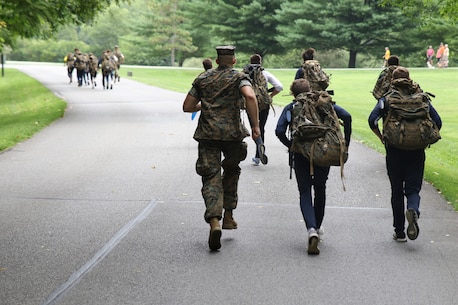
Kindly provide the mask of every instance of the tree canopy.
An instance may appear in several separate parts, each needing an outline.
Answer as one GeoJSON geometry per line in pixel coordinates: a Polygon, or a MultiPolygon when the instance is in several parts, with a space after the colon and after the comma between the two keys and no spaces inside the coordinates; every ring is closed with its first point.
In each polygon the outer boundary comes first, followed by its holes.
{"type": "Polygon", "coordinates": [[[458,1],[454,0],[382,0],[382,5],[390,5],[401,8],[406,14],[416,18],[420,20],[421,19],[427,23],[439,15],[440,16],[450,21],[454,22],[458,21],[458,1]]]}
{"type": "Polygon", "coordinates": [[[209,30],[209,35],[217,38],[221,44],[233,44],[237,46],[237,50],[241,52],[252,53],[257,53],[264,57],[267,54],[272,54],[284,51],[283,47],[276,39],[278,22],[275,18],[275,12],[280,6],[281,1],[273,0],[222,0],[210,1],[201,0],[197,1],[193,1],[189,8],[207,24],[205,28],[209,30]]]}
{"type": "Polygon", "coordinates": [[[285,46],[291,48],[295,46],[312,47],[323,49],[343,49],[349,51],[349,58],[348,67],[354,68],[356,64],[356,55],[360,52],[376,52],[389,44],[399,44],[404,41],[400,35],[402,29],[408,28],[409,20],[399,10],[388,7],[383,8],[374,3],[357,0],[342,0],[320,1],[307,0],[298,2],[284,2],[278,11],[276,17],[279,23],[278,28],[280,33],[276,38],[285,46]],[[288,20],[293,20],[292,26],[288,25],[288,20]]]}
{"type": "MultiPolygon", "coordinates": [[[[77,46],[84,51],[99,54],[106,49],[120,44],[127,63],[145,65],[181,65],[188,59],[200,65],[202,57],[215,57],[215,45],[232,44],[236,46],[239,62],[245,62],[252,53],[258,53],[264,58],[263,62],[278,67],[296,67],[301,61],[300,54],[305,48],[312,47],[318,50],[318,59],[327,67],[379,66],[385,47],[389,46],[393,54],[402,56],[403,63],[418,66],[424,65],[425,51],[428,45],[438,46],[441,41],[452,46],[457,43],[458,29],[446,18],[439,15],[441,0],[405,0],[409,5],[434,3],[434,9],[429,12],[430,23],[426,23],[420,16],[409,16],[404,10],[389,3],[381,6],[381,0],[331,0],[327,1],[297,0],[281,1],[267,0],[34,0],[0,0],[0,45],[12,44],[16,37],[29,37],[34,38],[17,40],[17,48],[8,57],[17,60],[61,60],[68,51],[77,46]],[[28,20],[28,11],[34,11],[34,17],[28,20]],[[99,11],[93,9],[93,3],[98,3],[99,11]],[[47,40],[34,39],[47,36],[53,37],[47,40]],[[61,4],[60,9],[52,8],[54,4],[61,4]]],[[[403,1],[385,0],[397,5],[403,1]]]]}
{"type": "Polygon", "coordinates": [[[17,37],[29,38],[38,37],[49,37],[59,26],[72,23],[77,24],[86,23],[91,21],[101,12],[113,3],[118,4],[125,0],[52,0],[42,1],[38,0],[34,1],[26,0],[0,0],[0,50],[4,44],[11,45],[17,37]]]}

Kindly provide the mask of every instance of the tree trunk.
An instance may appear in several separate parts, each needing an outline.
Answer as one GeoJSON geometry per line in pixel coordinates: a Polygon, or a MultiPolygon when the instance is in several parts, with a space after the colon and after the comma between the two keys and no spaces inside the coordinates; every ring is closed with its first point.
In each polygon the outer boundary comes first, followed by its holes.
{"type": "Polygon", "coordinates": [[[170,65],[173,66],[175,65],[175,49],[176,48],[172,47],[171,54],[171,61],[170,65]]]}
{"type": "Polygon", "coordinates": [[[350,55],[349,59],[348,68],[355,68],[356,66],[356,61],[357,51],[351,50],[350,51],[350,55]]]}

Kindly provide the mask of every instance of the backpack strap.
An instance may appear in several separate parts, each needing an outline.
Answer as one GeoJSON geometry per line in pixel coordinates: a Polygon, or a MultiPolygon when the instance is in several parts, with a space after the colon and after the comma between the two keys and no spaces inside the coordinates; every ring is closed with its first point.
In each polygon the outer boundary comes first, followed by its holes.
{"type": "MultiPolygon", "coordinates": [[[[344,176],[344,164],[345,164],[344,160],[344,156],[346,147],[346,143],[343,134],[339,132],[336,133],[339,139],[340,145],[340,172],[343,189],[346,192],[346,188],[344,182],[345,177],[344,176]]],[[[334,118],[335,122],[339,122],[340,125],[340,123],[339,119],[334,109],[334,107],[332,107],[332,115],[334,118]]],[[[340,128],[339,126],[335,126],[335,128],[340,128]]]]}

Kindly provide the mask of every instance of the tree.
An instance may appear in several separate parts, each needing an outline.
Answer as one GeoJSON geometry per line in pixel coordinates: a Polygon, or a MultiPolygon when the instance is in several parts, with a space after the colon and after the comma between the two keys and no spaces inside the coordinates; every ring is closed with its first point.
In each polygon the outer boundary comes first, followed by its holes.
{"type": "Polygon", "coordinates": [[[390,44],[402,45],[406,38],[401,36],[402,29],[409,28],[409,19],[403,15],[400,10],[389,7],[380,7],[375,1],[347,0],[333,0],[325,2],[318,2],[310,0],[283,3],[276,17],[280,24],[278,28],[280,34],[276,39],[286,47],[293,48],[310,46],[320,49],[343,49],[349,51],[349,58],[348,67],[353,69],[356,65],[356,57],[358,53],[380,52],[386,46],[390,44]],[[289,25],[290,20],[294,20],[293,25],[289,25]]]}
{"type": "MultiPolygon", "coordinates": [[[[144,41],[143,44],[159,53],[168,53],[170,56],[170,64],[174,65],[178,51],[187,52],[192,53],[198,49],[193,45],[191,34],[186,28],[185,24],[186,20],[183,9],[184,0],[152,0],[145,10],[143,16],[143,22],[135,28],[144,41]]],[[[180,59],[179,66],[183,63],[183,58],[180,59]]]]}
{"type": "Polygon", "coordinates": [[[193,1],[192,8],[193,12],[202,18],[202,22],[205,22],[209,31],[209,36],[216,37],[220,44],[232,44],[236,46],[238,51],[249,53],[255,53],[259,54],[263,57],[269,53],[273,54],[281,52],[285,50],[281,44],[276,40],[278,22],[274,17],[276,11],[280,6],[281,1],[273,0],[227,0],[205,1],[193,1]]]}
{"type": "Polygon", "coordinates": [[[425,22],[431,21],[431,18],[437,17],[438,14],[449,21],[456,22],[458,19],[458,1],[454,0],[382,0],[382,5],[390,5],[395,6],[400,8],[407,14],[425,22]]]}
{"type": "Polygon", "coordinates": [[[63,0],[37,0],[33,1],[27,0],[0,0],[0,51],[3,45],[12,45],[17,37],[29,38],[40,37],[50,37],[61,25],[68,24],[80,24],[89,22],[112,3],[118,4],[127,0],[75,0],[71,1],[63,0]]]}
{"type": "Polygon", "coordinates": [[[104,50],[109,49],[113,50],[114,46],[120,44],[120,37],[130,34],[129,24],[132,17],[127,7],[115,5],[112,5],[98,16],[91,25],[84,25],[77,28],[78,32],[78,38],[90,46],[90,50],[83,50],[80,48],[83,52],[92,52],[98,56],[100,56],[104,50]]]}

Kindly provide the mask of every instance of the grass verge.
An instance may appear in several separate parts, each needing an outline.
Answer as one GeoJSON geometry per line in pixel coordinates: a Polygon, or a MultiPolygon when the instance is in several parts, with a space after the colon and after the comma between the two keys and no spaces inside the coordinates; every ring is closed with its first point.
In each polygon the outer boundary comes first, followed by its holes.
{"type": "Polygon", "coordinates": [[[30,137],[50,123],[63,116],[66,107],[66,103],[57,97],[49,90],[36,80],[14,69],[5,69],[5,77],[0,78],[0,152],[30,137]]]}

